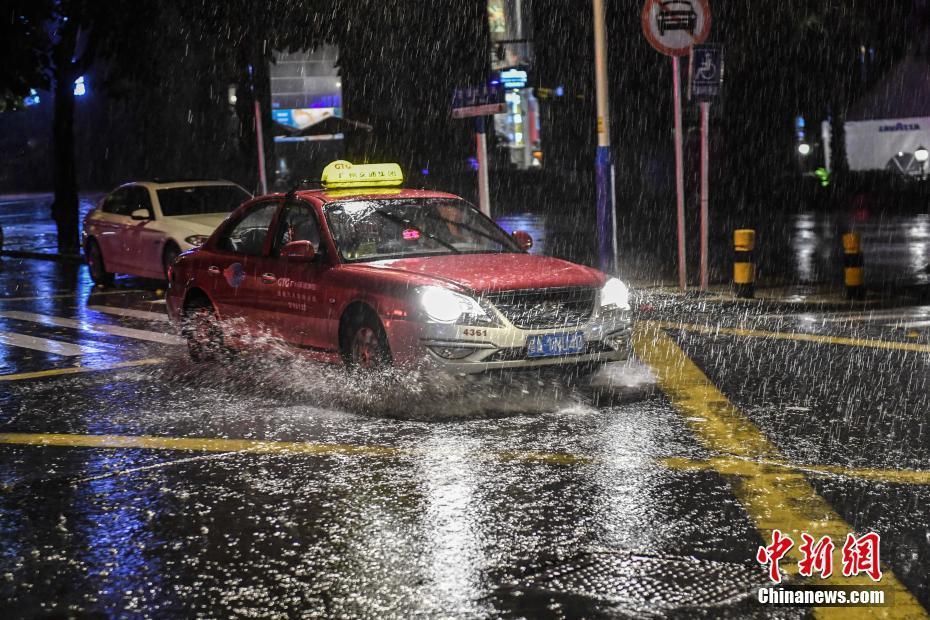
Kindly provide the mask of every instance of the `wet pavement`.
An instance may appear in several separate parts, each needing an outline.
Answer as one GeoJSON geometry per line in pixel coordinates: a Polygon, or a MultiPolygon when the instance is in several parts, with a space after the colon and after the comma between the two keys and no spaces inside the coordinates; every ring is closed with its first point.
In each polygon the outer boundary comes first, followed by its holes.
{"type": "MultiPolygon", "coordinates": [[[[0,195],[0,227],[4,228],[3,249],[9,251],[51,254],[57,253],[57,235],[55,226],[51,216],[50,206],[54,195],[45,193],[36,194],[0,195]]],[[[80,195],[79,204],[80,221],[90,211],[104,194],[100,193],[89,193],[80,195]]]]}
{"type": "MultiPolygon", "coordinates": [[[[94,288],[83,266],[6,257],[0,261],[0,599],[6,617],[114,616],[387,617],[851,617],[851,611],[886,617],[925,617],[930,600],[926,569],[930,562],[930,431],[927,427],[930,306],[907,304],[879,309],[809,312],[640,293],[634,358],[604,370],[593,389],[573,389],[552,380],[464,381],[404,373],[361,381],[288,352],[240,356],[225,366],[194,365],[165,319],[161,283],[121,277],[113,288],[94,288]],[[799,540],[800,531],[829,533],[840,548],[846,532],[881,534],[882,586],[894,595],[892,605],[872,608],[770,607],[755,602],[769,577],[754,557],[775,527],[799,540]]],[[[846,578],[799,578],[795,548],[783,562],[788,584],[843,585],[846,578]]]]}
{"type": "MultiPolygon", "coordinates": [[[[738,228],[754,228],[756,232],[755,260],[757,283],[767,286],[806,286],[813,285],[844,286],[842,234],[853,231],[860,235],[864,264],[865,285],[874,290],[892,292],[923,288],[930,284],[930,215],[922,208],[903,213],[883,213],[864,210],[852,212],[832,212],[800,209],[741,218],[725,212],[710,220],[708,272],[710,284],[729,284],[732,277],[733,231],[738,228]],[[763,219],[764,227],[752,222],[763,219]]],[[[619,262],[622,275],[642,286],[677,285],[677,255],[675,234],[628,214],[623,217],[626,228],[619,229],[619,262]]],[[[583,222],[560,213],[556,215],[521,214],[498,217],[497,222],[508,231],[527,230],[536,242],[531,252],[554,255],[589,264],[595,264],[593,233],[583,222]]],[[[687,231],[688,284],[695,288],[699,280],[699,254],[696,223],[689,221],[687,231]]]]}

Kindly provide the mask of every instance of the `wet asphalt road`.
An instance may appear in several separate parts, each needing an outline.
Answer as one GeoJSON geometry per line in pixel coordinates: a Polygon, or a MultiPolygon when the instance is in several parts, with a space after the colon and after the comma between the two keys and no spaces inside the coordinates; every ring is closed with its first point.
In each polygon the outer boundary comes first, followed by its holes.
{"type": "Polygon", "coordinates": [[[364,383],[290,354],[243,356],[223,367],[193,365],[166,322],[157,283],[121,277],[113,289],[93,289],[84,267],[5,258],[0,263],[0,597],[5,617],[104,615],[114,617],[240,616],[377,617],[808,617],[812,608],[762,607],[753,600],[768,578],[754,556],[772,528],[795,532],[818,523],[832,532],[880,532],[885,587],[897,589],[893,606],[864,611],[919,618],[930,605],[930,449],[927,378],[930,364],[930,307],[912,305],[873,311],[807,312],[735,307],[642,294],[635,356],[598,377],[599,390],[576,392],[551,381],[461,382],[400,375],[364,383]]]}

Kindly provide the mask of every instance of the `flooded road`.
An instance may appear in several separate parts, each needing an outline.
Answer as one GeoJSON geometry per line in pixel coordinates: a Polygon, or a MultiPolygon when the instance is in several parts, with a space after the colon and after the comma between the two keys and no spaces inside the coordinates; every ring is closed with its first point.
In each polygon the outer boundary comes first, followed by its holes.
{"type": "MultiPolygon", "coordinates": [[[[930,595],[925,569],[930,562],[930,431],[927,427],[930,306],[908,305],[841,311],[793,310],[674,297],[650,290],[637,292],[638,322],[632,359],[606,368],[591,387],[577,388],[543,377],[468,380],[399,374],[364,381],[292,353],[245,354],[224,365],[193,364],[166,319],[160,283],[121,278],[113,288],[93,288],[83,266],[3,258],[0,273],[0,596],[9,617],[105,615],[123,617],[207,616],[306,617],[805,617],[848,608],[762,607],[756,593],[771,582],[755,555],[776,528],[799,539],[800,532],[827,533],[840,545],[846,534],[880,533],[882,581],[894,604],[870,611],[890,617],[924,618],[930,595]]],[[[800,577],[796,547],[782,563],[787,584],[837,585],[845,578],[800,577]]]]}

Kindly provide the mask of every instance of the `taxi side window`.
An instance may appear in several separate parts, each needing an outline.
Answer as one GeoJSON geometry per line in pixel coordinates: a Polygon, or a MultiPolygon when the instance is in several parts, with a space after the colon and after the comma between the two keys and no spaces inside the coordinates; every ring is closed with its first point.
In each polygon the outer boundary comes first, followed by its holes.
{"type": "Polygon", "coordinates": [[[133,203],[132,196],[134,187],[125,187],[117,190],[110,194],[106,199],[102,207],[102,211],[106,213],[128,217],[133,209],[133,203]]]}
{"type": "Polygon", "coordinates": [[[267,234],[278,206],[278,202],[267,202],[255,205],[236,223],[223,234],[219,240],[219,249],[252,256],[261,256],[267,234]]]}
{"type": "Polygon", "coordinates": [[[306,240],[311,242],[316,252],[320,252],[321,248],[320,229],[314,211],[309,205],[299,204],[289,204],[285,208],[279,221],[272,253],[273,256],[279,256],[282,247],[290,242],[306,240]]]}

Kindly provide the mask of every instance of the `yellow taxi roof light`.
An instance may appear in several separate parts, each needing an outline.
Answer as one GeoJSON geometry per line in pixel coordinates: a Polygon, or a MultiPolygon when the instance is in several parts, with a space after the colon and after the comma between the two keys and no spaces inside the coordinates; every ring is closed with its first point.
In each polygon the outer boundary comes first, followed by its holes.
{"type": "Polygon", "coordinates": [[[395,163],[363,164],[354,165],[347,161],[339,160],[331,163],[324,168],[321,179],[322,185],[326,188],[380,187],[395,187],[403,184],[403,174],[399,165],[395,163]]]}

